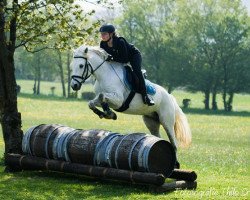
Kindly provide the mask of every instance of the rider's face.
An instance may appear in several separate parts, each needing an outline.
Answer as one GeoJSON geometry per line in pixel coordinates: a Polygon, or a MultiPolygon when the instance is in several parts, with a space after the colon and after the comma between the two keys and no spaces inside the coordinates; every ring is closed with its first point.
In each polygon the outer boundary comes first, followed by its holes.
{"type": "Polygon", "coordinates": [[[102,41],[106,42],[107,41],[109,40],[111,36],[110,37],[110,33],[106,32],[101,32],[101,37],[102,41]]]}

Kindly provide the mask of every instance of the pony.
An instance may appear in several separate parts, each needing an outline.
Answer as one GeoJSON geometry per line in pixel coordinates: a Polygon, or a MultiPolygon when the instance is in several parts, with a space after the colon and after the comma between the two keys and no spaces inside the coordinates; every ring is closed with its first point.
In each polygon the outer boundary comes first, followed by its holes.
{"type": "Polygon", "coordinates": [[[149,96],[154,99],[155,105],[151,106],[145,105],[143,102],[140,94],[135,92],[131,99],[131,91],[125,83],[126,74],[124,69],[125,63],[120,63],[112,61],[106,61],[108,55],[106,51],[98,47],[82,45],[73,52],[73,59],[71,63],[72,71],[71,82],[71,86],[74,91],[79,90],[84,82],[91,76],[95,78],[94,91],[96,95],[94,99],[89,101],[88,104],[89,108],[101,118],[112,119],[117,119],[117,116],[114,110],[121,111],[121,108],[129,96],[131,101],[126,110],[122,109],[123,113],[137,115],[142,115],[144,123],[149,130],[151,134],[160,137],[160,125],[162,125],[168,136],[170,142],[175,150],[177,152],[177,146],[186,147],[190,145],[191,141],[191,131],[186,117],[182,110],[178,105],[175,98],[159,85],[149,82],[155,91],[155,92],[149,96]],[[96,107],[100,107],[104,110],[102,111],[96,107]]]}

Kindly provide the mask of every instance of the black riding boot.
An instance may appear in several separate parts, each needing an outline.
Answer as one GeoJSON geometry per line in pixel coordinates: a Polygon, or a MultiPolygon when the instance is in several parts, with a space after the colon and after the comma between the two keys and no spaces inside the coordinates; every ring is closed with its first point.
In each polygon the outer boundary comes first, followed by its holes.
{"type": "Polygon", "coordinates": [[[146,87],[144,78],[142,77],[141,81],[140,79],[141,85],[141,93],[144,104],[148,104],[146,105],[151,106],[155,105],[154,101],[148,97],[146,90],[146,87]]]}
{"type": "Polygon", "coordinates": [[[142,97],[143,102],[149,106],[151,106],[155,104],[153,100],[149,98],[146,92],[146,89],[144,77],[143,77],[141,69],[141,60],[142,62],[141,54],[139,53],[135,54],[134,53],[132,60],[131,58],[130,63],[132,67],[133,71],[138,78],[139,80],[140,89],[142,97]]]}

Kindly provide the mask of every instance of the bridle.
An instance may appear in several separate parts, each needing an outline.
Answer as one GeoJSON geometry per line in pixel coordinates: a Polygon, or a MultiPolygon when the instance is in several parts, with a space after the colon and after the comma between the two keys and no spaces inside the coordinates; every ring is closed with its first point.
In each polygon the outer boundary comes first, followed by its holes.
{"type": "Polygon", "coordinates": [[[88,58],[86,58],[82,56],[74,56],[74,58],[80,58],[85,60],[86,61],[85,63],[84,70],[81,76],[76,75],[72,75],[71,78],[80,84],[84,83],[90,76],[94,74],[94,72],[100,68],[106,60],[104,60],[101,64],[96,67],[96,69],[93,69],[92,65],[91,64],[87,59],[88,58]],[[79,79],[82,81],[77,80],[79,79]]]}

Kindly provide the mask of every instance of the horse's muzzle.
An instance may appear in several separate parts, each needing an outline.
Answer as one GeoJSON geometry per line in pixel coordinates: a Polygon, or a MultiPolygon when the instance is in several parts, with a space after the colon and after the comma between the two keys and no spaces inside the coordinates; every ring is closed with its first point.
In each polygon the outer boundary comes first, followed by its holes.
{"type": "Polygon", "coordinates": [[[81,88],[81,84],[78,83],[73,81],[71,83],[71,88],[75,91],[79,90],[81,88]]]}

